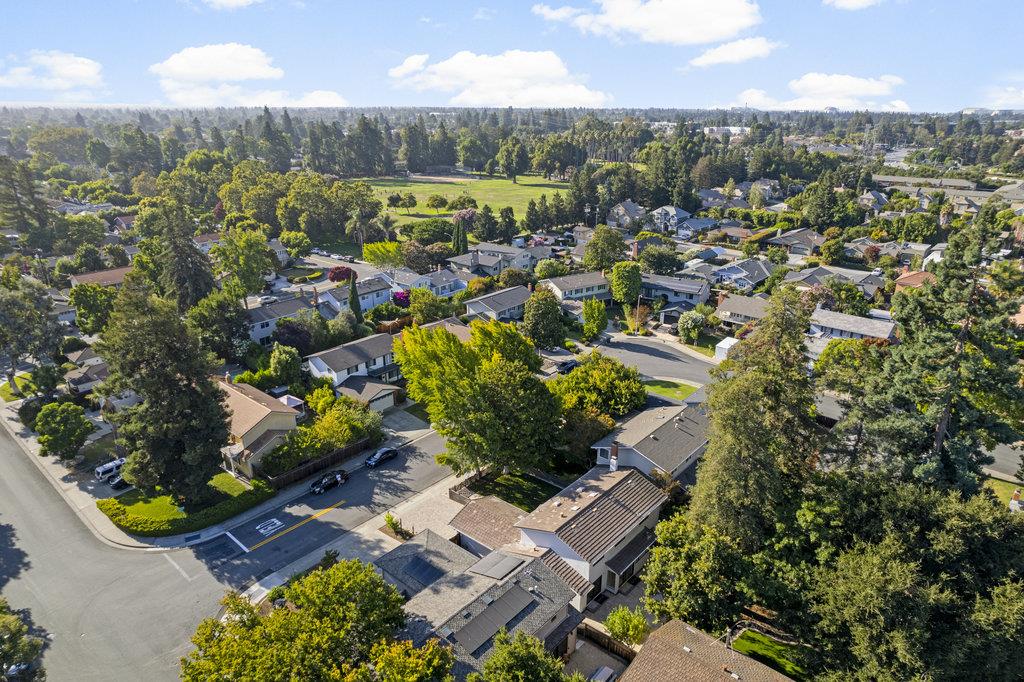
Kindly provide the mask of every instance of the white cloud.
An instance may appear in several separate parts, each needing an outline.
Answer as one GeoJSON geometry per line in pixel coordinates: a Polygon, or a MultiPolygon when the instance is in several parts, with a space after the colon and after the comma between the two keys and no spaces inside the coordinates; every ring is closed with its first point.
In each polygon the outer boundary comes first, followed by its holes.
{"type": "Polygon", "coordinates": [[[271,57],[257,47],[236,43],[225,43],[186,48],[172,55],[162,62],[150,66],[149,70],[160,77],[159,83],[166,97],[172,104],[180,106],[250,106],[339,107],[348,104],[338,92],[326,90],[314,90],[295,97],[285,90],[274,90],[243,87],[237,83],[256,80],[278,80],[284,77],[284,70],[273,66],[271,57]]]}
{"type": "Polygon", "coordinates": [[[823,0],[823,4],[833,6],[838,9],[852,11],[864,9],[873,6],[881,4],[885,0],[823,0]]]}
{"type": "Polygon", "coordinates": [[[761,89],[749,89],[741,92],[731,106],[747,106],[761,109],[788,110],[816,110],[833,107],[843,110],[867,109],[880,110],[907,111],[911,108],[903,99],[883,99],[893,94],[893,90],[904,83],[902,78],[892,75],[882,75],[876,78],[868,78],[842,74],[828,74],[811,72],[789,82],[788,88],[794,97],[787,99],[777,99],[761,89]]]}
{"type": "Polygon", "coordinates": [[[14,58],[14,63],[6,67],[0,60],[0,88],[17,88],[34,90],[69,91],[76,89],[101,87],[103,83],[101,64],[94,60],[58,50],[32,50],[23,58],[14,58]]]}
{"type": "Polygon", "coordinates": [[[479,21],[488,21],[494,18],[497,13],[493,8],[483,6],[476,9],[473,16],[473,19],[479,21]]]}
{"type": "Polygon", "coordinates": [[[261,0],[201,0],[207,5],[214,9],[221,10],[232,10],[247,7],[263,1],[261,0]]]}
{"type": "Polygon", "coordinates": [[[418,91],[434,91],[452,93],[450,104],[465,106],[505,106],[528,107],[563,106],[597,107],[608,103],[611,98],[606,93],[591,89],[584,85],[580,76],[569,72],[568,67],[556,53],[549,51],[531,51],[512,50],[496,55],[477,54],[462,50],[444,61],[428,64],[428,55],[412,55],[388,72],[398,85],[418,91]]]}
{"type": "Polygon", "coordinates": [[[988,88],[986,92],[986,101],[985,106],[995,109],[1024,109],[1024,86],[1017,86],[1008,85],[1004,86],[996,86],[988,88]]]}
{"type": "Polygon", "coordinates": [[[549,21],[569,23],[582,32],[618,39],[627,34],[644,42],[680,45],[705,44],[729,39],[762,21],[756,0],[596,0],[600,10],[592,11],[572,6],[553,7],[546,4],[535,4],[532,8],[533,13],[549,21]]]}
{"type": "Polygon", "coordinates": [[[690,66],[705,67],[720,64],[731,64],[744,62],[752,59],[765,57],[778,48],[784,43],[770,41],[763,37],[753,37],[738,40],[723,44],[707,50],[689,62],[690,66]]]}

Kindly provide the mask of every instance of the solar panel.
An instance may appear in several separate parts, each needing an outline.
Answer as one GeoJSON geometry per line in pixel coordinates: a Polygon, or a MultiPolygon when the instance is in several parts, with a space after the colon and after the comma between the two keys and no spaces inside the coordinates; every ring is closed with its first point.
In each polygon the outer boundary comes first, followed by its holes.
{"type": "Polygon", "coordinates": [[[405,572],[416,581],[425,586],[430,585],[444,575],[444,571],[418,556],[415,556],[410,559],[405,568],[405,572]]]}
{"type": "Polygon", "coordinates": [[[524,559],[517,557],[503,554],[499,552],[492,552],[481,559],[468,569],[471,572],[498,580],[502,579],[523,563],[524,559]]]}
{"type": "Polygon", "coordinates": [[[472,654],[534,601],[530,593],[518,586],[513,585],[509,590],[469,621],[453,634],[454,639],[467,651],[472,654]]]}

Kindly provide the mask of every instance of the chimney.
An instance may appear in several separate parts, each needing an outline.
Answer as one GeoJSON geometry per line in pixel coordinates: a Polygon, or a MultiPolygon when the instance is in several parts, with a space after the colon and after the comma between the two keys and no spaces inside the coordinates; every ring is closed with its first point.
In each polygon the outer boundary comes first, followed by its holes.
{"type": "Polygon", "coordinates": [[[224,378],[224,382],[230,384],[231,382],[231,377],[229,372],[225,370],[224,378]]]}
{"type": "Polygon", "coordinates": [[[617,441],[613,441],[610,449],[609,466],[609,471],[617,471],[618,465],[619,445],[617,441]]]}

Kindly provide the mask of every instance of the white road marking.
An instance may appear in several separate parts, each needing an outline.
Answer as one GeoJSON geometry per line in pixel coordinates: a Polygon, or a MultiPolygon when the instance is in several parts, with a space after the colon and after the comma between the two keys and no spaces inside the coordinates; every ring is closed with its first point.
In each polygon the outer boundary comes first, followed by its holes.
{"type": "Polygon", "coordinates": [[[274,533],[277,529],[282,528],[284,524],[276,518],[272,518],[257,525],[256,528],[258,532],[265,537],[266,537],[274,533]]]}
{"type": "Polygon", "coordinates": [[[242,543],[230,532],[226,531],[225,534],[228,537],[236,544],[241,548],[243,552],[248,553],[249,549],[242,543]]]}
{"type": "Polygon", "coordinates": [[[192,582],[194,578],[189,577],[185,571],[167,554],[162,555],[188,582],[192,582]]]}

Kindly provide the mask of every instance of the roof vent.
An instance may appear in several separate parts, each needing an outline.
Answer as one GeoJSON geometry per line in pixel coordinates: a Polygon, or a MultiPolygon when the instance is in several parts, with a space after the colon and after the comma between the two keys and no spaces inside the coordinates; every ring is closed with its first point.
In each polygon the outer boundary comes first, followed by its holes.
{"type": "Polygon", "coordinates": [[[571,507],[572,512],[573,511],[577,511],[579,510],[579,506],[577,505],[575,505],[571,507]]]}
{"type": "Polygon", "coordinates": [[[589,494],[588,492],[588,497],[592,498],[597,496],[597,492],[590,492],[589,494]]]}
{"type": "Polygon", "coordinates": [[[489,595],[485,595],[483,598],[484,603],[489,605],[490,604],[494,601],[493,597],[489,595]]]}
{"type": "Polygon", "coordinates": [[[582,494],[585,490],[586,489],[582,486],[581,486],[577,488],[576,491],[578,494],[582,494]]]}
{"type": "Polygon", "coordinates": [[[559,500],[557,500],[552,503],[553,508],[554,507],[558,507],[563,503],[559,500]]]}
{"type": "Polygon", "coordinates": [[[689,646],[683,646],[683,648],[684,652],[689,653],[693,652],[689,646]]]}

